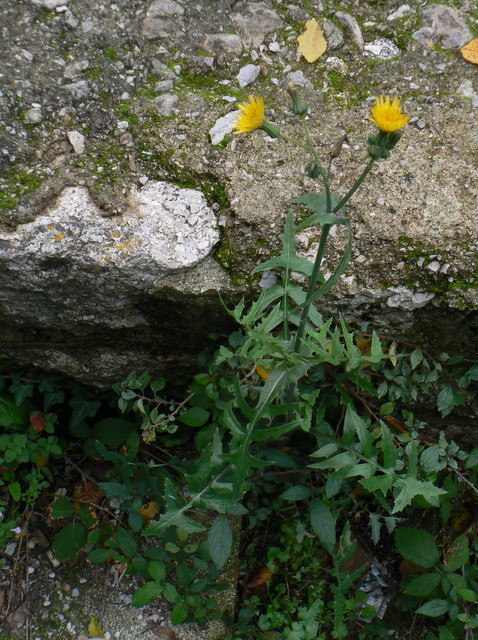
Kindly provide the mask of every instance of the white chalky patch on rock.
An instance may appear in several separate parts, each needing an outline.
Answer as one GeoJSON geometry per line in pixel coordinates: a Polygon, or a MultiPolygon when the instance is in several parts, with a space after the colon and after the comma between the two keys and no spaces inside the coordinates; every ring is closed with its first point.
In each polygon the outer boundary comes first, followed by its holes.
{"type": "Polygon", "coordinates": [[[137,280],[153,280],[163,273],[170,274],[195,265],[209,254],[219,239],[214,212],[208,206],[204,196],[199,190],[179,188],[166,182],[149,181],[143,188],[132,188],[129,198],[130,207],[123,216],[104,217],[85,187],[71,187],[64,190],[51,208],[32,222],[19,226],[17,232],[6,234],[12,258],[22,261],[44,260],[48,258],[56,258],[68,261],[74,269],[83,268],[89,271],[93,267],[111,269],[112,265],[121,269],[130,282],[137,280]]]}
{"type": "Polygon", "coordinates": [[[391,287],[387,290],[393,293],[387,299],[387,303],[388,307],[406,309],[411,311],[415,309],[423,307],[434,298],[435,294],[430,292],[414,292],[402,286],[391,287]]]}

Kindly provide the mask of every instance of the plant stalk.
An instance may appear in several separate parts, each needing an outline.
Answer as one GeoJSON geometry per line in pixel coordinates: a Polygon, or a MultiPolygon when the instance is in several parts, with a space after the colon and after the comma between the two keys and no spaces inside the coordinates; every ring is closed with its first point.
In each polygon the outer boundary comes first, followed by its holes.
{"type": "Polygon", "coordinates": [[[370,171],[373,165],[376,160],[372,157],[369,162],[366,166],[362,173],[354,184],[348,192],[339,202],[332,210],[332,213],[338,213],[342,207],[346,204],[358,189],[361,185],[370,171]]]}

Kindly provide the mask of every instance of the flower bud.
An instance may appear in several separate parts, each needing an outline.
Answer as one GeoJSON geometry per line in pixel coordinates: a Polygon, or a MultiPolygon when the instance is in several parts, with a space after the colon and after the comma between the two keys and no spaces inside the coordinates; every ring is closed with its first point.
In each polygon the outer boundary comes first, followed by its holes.
{"type": "Polygon", "coordinates": [[[314,179],[318,178],[321,174],[321,172],[320,168],[315,160],[313,160],[306,164],[304,168],[304,173],[310,178],[314,179]]]}
{"type": "Polygon", "coordinates": [[[368,153],[371,158],[378,159],[385,159],[389,157],[390,153],[389,153],[395,146],[401,138],[401,131],[390,132],[380,131],[368,138],[368,145],[369,143],[368,153]]]}
{"type": "Polygon", "coordinates": [[[271,138],[277,138],[281,137],[280,129],[278,126],[267,121],[265,121],[261,126],[260,128],[266,132],[271,138]]]}
{"type": "Polygon", "coordinates": [[[306,102],[300,97],[298,93],[294,88],[294,84],[289,84],[288,91],[291,97],[292,101],[292,109],[293,114],[302,116],[306,114],[308,110],[308,106],[306,102]]]}

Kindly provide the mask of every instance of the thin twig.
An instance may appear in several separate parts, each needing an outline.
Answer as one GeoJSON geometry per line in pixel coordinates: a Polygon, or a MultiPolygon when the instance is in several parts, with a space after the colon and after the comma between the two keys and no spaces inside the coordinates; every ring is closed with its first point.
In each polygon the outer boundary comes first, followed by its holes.
{"type": "Polygon", "coordinates": [[[460,472],[456,469],[448,465],[448,468],[461,478],[460,479],[468,485],[474,492],[478,494],[478,489],[460,472]]]}

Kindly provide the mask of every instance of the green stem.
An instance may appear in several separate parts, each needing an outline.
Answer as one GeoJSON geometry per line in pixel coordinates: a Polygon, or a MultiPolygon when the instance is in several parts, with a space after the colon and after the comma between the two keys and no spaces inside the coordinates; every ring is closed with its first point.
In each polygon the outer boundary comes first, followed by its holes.
{"type": "MultiPolygon", "coordinates": [[[[314,292],[317,281],[320,271],[322,261],[326,246],[331,224],[325,224],[323,227],[318,249],[310,278],[306,296],[306,300],[311,297],[314,292]]],[[[309,313],[311,303],[307,303],[302,310],[301,318],[295,339],[294,350],[299,354],[301,350],[302,342],[309,313]]]]}
{"type": "Polygon", "coordinates": [[[309,151],[313,157],[316,164],[319,170],[321,178],[325,188],[326,194],[326,204],[327,212],[331,212],[331,201],[330,182],[329,177],[327,173],[323,168],[313,143],[308,126],[305,120],[303,120],[304,128],[305,136],[306,134],[307,146],[309,151]]]}
{"type": "Polygon", "coordinates": [[[348,192],[339,202],[332,210],[332,213],[338,213],[340,210],[348,201],[351,198],[361,185],[372,168],[375,161],[373,157],[366,166],[364,170],[357,180],[348,192]]]}

